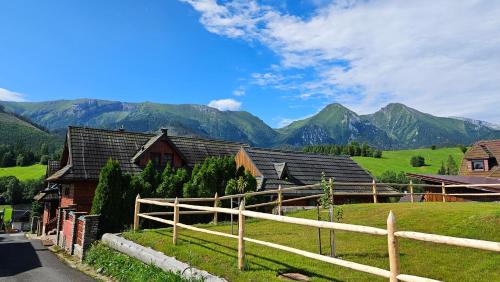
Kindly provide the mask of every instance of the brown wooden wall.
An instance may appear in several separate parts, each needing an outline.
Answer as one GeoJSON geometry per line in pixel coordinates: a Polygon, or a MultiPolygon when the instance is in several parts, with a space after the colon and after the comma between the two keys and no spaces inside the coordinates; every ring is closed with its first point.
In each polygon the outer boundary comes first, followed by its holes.
{"type": "Polygon", "coordinates": [[[163,154],[168,153],[173,155],[173,167],[178,168],[183,166],[183,163],[181,158],[178,152],[171,147],[168,142],[164,140],[160,140],[154,144],[149,148],[147,152],[146,151],[141,159],[140,158],[139,165],[142,166],[146,166],[150,159],[150,154],[153,153],[159,153],[162,157],[163,159],[163,154]]]}
{"type": "Polygon", "coordinates": [[[239,168],[241,165],[255,177],[262,176],[251,160],[248,156],[244,151],[245,150],[241,150],[235,155],[236,166],[239,168]]]}

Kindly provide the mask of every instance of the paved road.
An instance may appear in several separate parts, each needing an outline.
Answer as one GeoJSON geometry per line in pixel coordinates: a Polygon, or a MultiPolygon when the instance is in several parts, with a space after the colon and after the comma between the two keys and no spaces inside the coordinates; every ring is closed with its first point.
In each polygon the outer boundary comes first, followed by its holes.
{"type": "Polygon", "coordinates": [[[81,282],[94,281],[92,278],[78,271],[73,269],[62,262],[49,250],[41,244],[40,240],[28,240],[21,234],[0,234],[0,281],[28,281],[45,282],[74,281],[81,282]]]}

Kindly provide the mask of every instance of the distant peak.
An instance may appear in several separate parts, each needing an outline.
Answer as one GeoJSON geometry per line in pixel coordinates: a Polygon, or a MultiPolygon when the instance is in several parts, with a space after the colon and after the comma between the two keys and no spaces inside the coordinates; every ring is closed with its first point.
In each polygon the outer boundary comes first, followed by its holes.
{"type": "Polygon", "coordinates": [[[339,103],[333,103],[328,105],[321,111],[337,110],[341,110],[346,111],[344,110],[350,111],[352,111],[351,110],[339,103]]]}

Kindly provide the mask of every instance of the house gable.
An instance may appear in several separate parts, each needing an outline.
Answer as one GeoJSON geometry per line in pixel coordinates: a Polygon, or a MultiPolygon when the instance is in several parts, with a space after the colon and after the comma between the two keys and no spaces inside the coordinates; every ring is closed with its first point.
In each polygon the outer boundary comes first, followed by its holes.
{"type": "Polygon", "coordinates": [[[494,177],[497,175],[498,167],[498,161],[500,158],[500,140],[491,140],[487,141],[479,141],[474,144],[465,154],[460,167],[459,175],[470,176],[477,176],[494,177]]]}

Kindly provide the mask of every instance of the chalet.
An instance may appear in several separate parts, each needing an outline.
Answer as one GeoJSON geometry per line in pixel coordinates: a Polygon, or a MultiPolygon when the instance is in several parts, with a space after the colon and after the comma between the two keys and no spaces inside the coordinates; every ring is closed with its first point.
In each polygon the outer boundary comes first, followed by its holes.
{"type": "Polygon", "coordinates": [[[57,224],[57,211],[63,208],[71,207],[77,212],[89,212],[99,177],[101,169],[110,158],[119,161],[122,169],[125,173],[135,174],[140,172],[150,160],[160,171],[168,164],[175,168],[184,167],[189,168],[209,157],[216,156],[234,156],[240,148],[249,146],[247,144],[198,138],[170,136],[165,128],[158,135],[133,132],[122,130],[107,130],[82,127],[69,127],[60,163],[49,163],[46,180],[49,187],[37,195],[36,199],[44,202],[43,231],[53,230],[57,224]]]}
{"type": "MultiPolygon", "coordinates": [[[[412,178],[421,180],[425,183],[434,184],[453,184],[460,185],[485,184],[485,186],[452,188],[452,191],[446,191],[449,193],[500,193],[500,168],[499,164],[500,158],[500,140],[491,140],[487,141],[478,141],[466,152],[460,166],[459,175],[447,175],[415,174],[411,173],[407,175],[412,178]],[[487,186],[490,184],[499,184],[499,186],[487,186]]],[[[461,197],[449,196],[445,197],[447,201],[500,201],[500,196],[492,195],[491,197],[485,196],[459,196],[461,197]]],[[[424,201],[442,201],[442,195],[424,195],[424,201]]],[[[437,187],[426,187],[425,190],[430,193],[441,193],[441,188],[437,187]]]]}
{"type": "MultiPolygon", "coordinates": [[[[363,183],[371,183],[374,178],[368,172],[363,169],[348,156],[339,156],[319,154],[315,154],[293,151],[274,150],[268,149],[246,147],[240,149],[236,156],[236,163],[238,167],[242,166],[252,174],[257,180],[258,190],[267,190],[282,188],[315,184],[320,183],[323,172],[327,179],[332,177],[336,182],[363,183]]],[[[336,203],[373,202],[373,197],[365,193],[372,193],[372,187],[364,185],[352,185],[346,186],[338,185],[334,185],[335,191],[355,194],[347,196],[335,196],[336,203]],[[361,195],[354,195],[357,193],[361,195]]],[[[285,192],[283,194],[285,198],[291,198],[324,193],[319,187],[318,189],[308,189],[285,192]]],[[[386,186],[380,186],[377,192],[384,193],[393,193],[398,192],[391,188],[386,186]]],[[[314,200],[307,200],[300,203],[294,203],[294,205],[314,205],[314,200]]],[[[388,198],[381,195],[379,201],[384,202],[388,201],[388,198]]]]}

